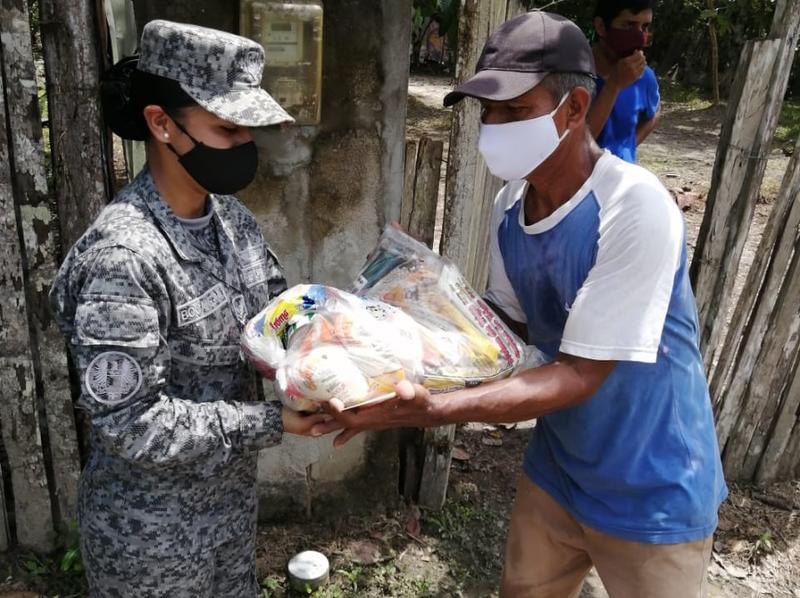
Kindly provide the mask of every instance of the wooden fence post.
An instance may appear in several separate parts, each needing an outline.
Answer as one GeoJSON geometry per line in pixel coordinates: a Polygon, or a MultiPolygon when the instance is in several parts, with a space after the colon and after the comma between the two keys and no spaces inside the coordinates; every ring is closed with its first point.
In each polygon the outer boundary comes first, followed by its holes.
{"type": "Polygon", "coordinates": [[[48,483],[42,449],[38,415],[34,364],[31,355],[31,340],[25,299],[24,258],[20,248],[21,238],[14,201],[6,104],[5,76],[0,76],[0,287],[3,291],[0,295],[0,421],[4,446],[9,459],[14,500],[15,524],[19,543],[24,547],[40,551],[50,551],[54,545],[54,531],[48,483]]]}
{"type": "Polygon", "coordinates": [[[36,76],[27,0],[1,0],[3,20],[2,49],[9,121],[12,125],[9,132],[12,151],[11,162],[14,175],[16,201],[19,211],[19,222],[22,232],[26,271],[26,303],[31,322],[32,352],[36,375],[38,403],[45,408],[47,427],[42,433],[52,468],[51,482],[60,525],[64,531],[75,515],[80,464],[65,346],[62,338],[55,326],[49,309],[48,292],[55,273],[60,253],[55,202],[48,191],[36,76]]]}
{"type": "Polygon", "coordinates": [[[717,398],[717,431],[727,476],[734,479],[765,484],[791,474],[800,456],[800,421],[797,416],[800,405],[800,340],[797,335],[800,324],[800,213],[800,139],[798,149],[787,168],[779,195],[769,219],[732,322],[711,387],[713,395],[717,398]]]}
{"type": "Polygon", "coordinates": [[[100,60],[95,3],[78,0],[40,0],[41,29],[46,69],[50,120],[50,138],[52,149],[55,193],[58,208],[62,242],[65,251],[73,245],[108,201],[112,187],[107,155],[106,130],[102,121],[99,97],[100,60]]]}
{"type": "Polygon", "coordinates": [[[433,247],[436,211],[441,174],[442,159],[444,143],[440,141],[435,141],[427,137],[422,137],[418,142],[408,141],[406,147],[406,160],[405,183],[401,206],[400,224],[406,231],[429,247],[433,247]]]}
{"type": "Polygon", "coordinates": [[[770,39],[748,42],[743,51],[729,101],[729,111],[722,131],[705,212],[691,269],[691,277],[695,290],[700,318],[701,347],[707,370],[711,369],[724,330],[736,275],[758,195],[791,70],[800,27],[800,0],[779,0],[776,5],[770,39]]]}
{"type": "Polygon", "coordinates": [[[719,353],[719,361],[713,373],[710,389],[717,416],[717,432],[721,449],[725,446],[732,428],[736,421],[744,398],[744,390],[749,383],[754,366],[770,327],[771,319],[791,256],[792,244],[780,242],[787,233],[800,226],[800,205],[797,200],[800,195],[800,138],[787,168],[779,193],[765,228],[741,295],[737,303],[723,347],[719,353]]]}
{"type": "Polygon", "coordinates": [[[785,242],[794,246],[794,253],[777,300],[769,329],[744,389],[740,390],[737,384],[732,384],[730,393],[742,393],[744,396],[737,414],[736,423],[728,437],[723,456],[726,474],[734,480],[752,480],[764,455],[766,446],[776,431],[781,435],[775,439],[777,446],[785,446],[792,428],[787,418],[796,418],[798,397],[787,396],[800,353],[800,251],[800,237],[796,229],[789,231],[785,242]],[[786,415],[779,429],[774,428],[785,410],[786,415]]]}
{"type": "MultiPolygon", "coordinates": [[[[488,227],[491,207],[502,182],[489,173],[477,150],[480,116],[479,104],[473,101],[463,101],[454,108],[448,157],[444,217],[441,253],[452,260],[479,293],[485,286],[488,273],[488,227]]],[[[486,40],[500,24],[524,11],[519,0],[465,0],[462,4],[459,26],[459,47],[455,78],[460,82],[471,77],[486,40]]],[[[425,454],[420,491],[420,505],[437,510],[443,506],[446,496],[455,426],[427,429],[424,438],[425,454]]]]}
{"type": "MultiPolygon", "coordinates": [[[[406,141],[404,187],[400,213],[400,225],[414,237],[432,248],[435,231],[435,220],[442,165],[443,143],[423,136],[419,141],[406,141]]],[[[416,498],[422,504],[429,504],[427,496],[428,481],[423,479],[426,454],[432,448],[427,438],[428,430],[423,431],[413,428],[401,430],[400,437],[400,451],[403,495],[409,498],[416,498]]]]}

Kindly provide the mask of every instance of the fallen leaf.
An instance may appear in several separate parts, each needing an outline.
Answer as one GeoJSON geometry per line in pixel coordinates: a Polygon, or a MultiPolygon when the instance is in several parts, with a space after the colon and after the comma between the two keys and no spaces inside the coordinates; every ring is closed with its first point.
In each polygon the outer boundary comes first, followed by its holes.
{"type": "Polygon", "coordinates": [[[503,445],[503,440],[499,438],[487,437],[482,438],[481,442],[485,445],[495,447],[499,447],[503,445]]]}
{"type": "Polygon", "coordinates": [[[352,562],[358,564],[367,566],[376,564],[384,558],[382,550],[376,543],[369,541],[353,541],[348,547],[346,552],[352,562]]]}
{"type": "Polygon", "coordinates": [[[471,455],[463,449],[459,447],[453,447],[451,454],[453,460],[460,461],[467,461],[471,459],[471,455]]]}

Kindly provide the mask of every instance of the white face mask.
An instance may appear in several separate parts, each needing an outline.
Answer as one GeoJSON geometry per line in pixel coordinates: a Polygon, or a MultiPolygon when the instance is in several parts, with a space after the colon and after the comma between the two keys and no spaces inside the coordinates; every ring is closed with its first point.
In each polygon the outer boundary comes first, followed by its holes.
{"type": "Polygon", "coordinates": [[[524,179],[539,166],[554,152],[569,132],[568,128],[560,138],[553,117],[566,100],[569,94],[566,94],[551,113],[527,120],[500,124],[481,124],[478,148],[492,174],[505,181],[524,179]]]}

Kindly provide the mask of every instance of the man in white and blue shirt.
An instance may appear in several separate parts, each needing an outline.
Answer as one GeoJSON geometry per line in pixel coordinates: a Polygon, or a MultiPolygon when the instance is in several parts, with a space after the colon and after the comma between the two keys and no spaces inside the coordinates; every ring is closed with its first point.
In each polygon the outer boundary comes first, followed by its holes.
{"type": "Polygon", "coordinates": [[[429,426],[468,421],[503,422],[539,418],[526,453],[511,520],[501,596],[577,597],[586,573],[594,564],[611,597],[686,598],[703,596],[717,510],[726,493],[706,380],[699,351],[696,307],[688,276],[684,221],[669,194],[653,174],[598,148],[585,123],[595,85],[591,47],[577,26],[562,17],[534,11],[505,23],[487,42],[475,76],[444,98],[447,106],[469,96],[482,101],[482,118],[479,149],[492,173],[510,182],[498,194],[491,219],[491,263],[487,299],[521,335],[552,359],[550,364],[486,386],[435,396],[407,383],[398,386],[399,399],[358,413],[335,413],[339,424],[348,428],[337,441],[344,442],[361,430],[402,426],[429,426]]]}

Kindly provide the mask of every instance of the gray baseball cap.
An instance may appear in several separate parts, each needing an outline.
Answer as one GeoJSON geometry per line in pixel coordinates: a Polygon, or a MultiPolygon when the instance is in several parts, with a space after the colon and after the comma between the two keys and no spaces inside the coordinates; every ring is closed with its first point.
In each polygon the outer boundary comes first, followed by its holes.
{"type": "Polygon", "coordinates": [[[140,45],[140,56],[137,68],[141,71],[177,81],[185,92],[204,108],[222,119],[241,126],[258,127],[294,122],[293,118],[260,86],[265,60],[264,48],[258,43],[240,36],[212,29],[162,20],[155,20],[145,24],[140,45]]]}
{"type": "Polygon", "coordinates": [[[534,88],[549,74],[562,72],[581,73],[596,76],[593,54],[588,40],[578,26],[563,16],[541,11],[533,11],[517,17],[506,22],[489,38],[478,61],[475,75],[457,87],[444,97],[444,106],[451,106],[468,96],[486,100],[504,101],[518,97],[534,88]]]}

